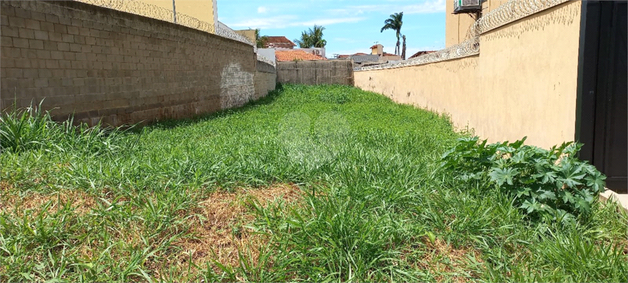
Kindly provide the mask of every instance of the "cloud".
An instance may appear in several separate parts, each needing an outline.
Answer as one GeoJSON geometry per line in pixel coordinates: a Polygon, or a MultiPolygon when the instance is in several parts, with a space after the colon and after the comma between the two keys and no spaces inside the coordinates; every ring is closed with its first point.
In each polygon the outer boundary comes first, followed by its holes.
{"type": "Polygon", "coordinates": [[[260,14],[263,14],[268,12],[268,8],[264,7],[265,6],[261,6],[257,8],[257,12],[260,14]]]}
{"type": "Polygon", "coordinates": [[[400,12],[404,12],[404,14],[427,14],[443,12],[446,10],[446,5],[445,0],[428,0],[419,4],[389,4],[367,5],[362,5],[348,6],[344,8],[327,10],[332,13],[339,15],[359,15],[371,12],[380,12],[386,14],[400,12]]]}
{"type": "Polygon", "coordinates": [[[285,16],[266,17],[249,19],[242,21],[229,24],[232,27],[246,27],[264,29],[280,29],[289,27],[321,25],[324,26],[343,23],[355,23],[364,20],[365,18],[358,17],[342,18],[325,18],[303,21],[299,21],[297,16],[289,15],[283,15],[285,16]]]}
{"type": "Polygon", "coordinates": [[[230,27],[247,27],[252,28],[267,29],[285,27],[285,23],[293,21],[298,18],[295,16],[275,16],[273,17],[253,18],[242,21],[229,24],[230,27]]]}
{"type": "Polygon", "coordinates": [[[352,43],[356,43],[359,41],[353,38],[344,38],[336,37],[338,38],[333,38],[334,43],[335,42],[352,43]]]}
{"type": "Polygon", "coordinates": [[[365,19],[366,18],[357,17],[354,17],[350,18],[334,18],[320,19],[308,21],[293,23],[292,22],[291,26],[307,26],[320,25],[324,26],[342,23],[354,23],[359,22],[365,19]]]}
{"type": "Polygon", "coordinates": [[[405,6],[403,10],[405,14],[422,14],[442,12],[446,11],[446,5],[445,0],[438,0],[434,1],[430,1],[420,4],[411,5],[405,6]]]}

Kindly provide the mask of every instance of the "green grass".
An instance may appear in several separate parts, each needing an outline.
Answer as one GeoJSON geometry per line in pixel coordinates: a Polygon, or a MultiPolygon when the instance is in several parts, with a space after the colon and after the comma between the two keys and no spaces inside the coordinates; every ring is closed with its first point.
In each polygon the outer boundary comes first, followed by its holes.
{"type": "Polygon", "coordinates": [[[483,182],[456,183],[448,172],[439,171],[440,157],[463,135],[454,131],[446,117],[394,103],[383,96],[344,86],[289,86],[245,107],[187,121],[169,121],[131,130],[70,127],[70,123],[56,124],[37,109],[3,116],[0,126],[1,139],[0,168],[0,282],[57,280],[64,281],[261,281],[506,281],[623,282],[628,278],[627,241],[628,217],[613,205],[596,204],[591,218],[571,225],[529,222],[508,197],[483,182]],[[218,191],[243,195],[245,190],[264,189],[290,183],[298,187],[301,197],[296,201],[275,200],[264,206],[261,200],[244,198],[237,203],[254,217],[219,228],[235,240],[243,235],[260,239],[251,249],[239,247],[237,264],[224,264],[217,255],[207,254],[208,261],[194,260],[193,251],[183,244],[202,240],[199,227],[209,229],[213,223],[202,210],[218,191]]]}

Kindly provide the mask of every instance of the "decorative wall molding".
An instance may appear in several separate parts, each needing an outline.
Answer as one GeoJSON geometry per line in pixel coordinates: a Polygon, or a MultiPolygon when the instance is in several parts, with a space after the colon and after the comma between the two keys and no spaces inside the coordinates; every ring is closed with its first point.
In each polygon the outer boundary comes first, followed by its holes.
{"type": "Polygon", "coordinates": [[[475,37],[459,44],[431,53],[407,60],[372,66],[361,67],[355,68],[355,71],[363,71],[378,70],[399,68],[422,65],[432,63],[455,59],[467,57],[479,54],[479,37],[475,37]]]}

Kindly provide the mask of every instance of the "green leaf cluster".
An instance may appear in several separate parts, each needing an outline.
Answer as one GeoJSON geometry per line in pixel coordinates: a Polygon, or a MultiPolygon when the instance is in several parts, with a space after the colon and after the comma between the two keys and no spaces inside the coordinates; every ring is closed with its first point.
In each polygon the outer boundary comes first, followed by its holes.
{"type": "Polygon", "coordinates": [[[522,210],[532,221],[545,220],[564,222],[573,222],[579,217],[585,217],[591,213],[591,208],[599,193],[604,190],[606,177],[593,166],[577,158],[577,154],[583,145],[571,142],[564,143],[559,146],[555,146],[548,150],[533,146],[524,145],[525,138],[512,143],[508,142],[488,144],[486,140],[480,141],[478,137],[460,138],[454,147],[443,155],[441,168],[452,174],[454,179],[465,182],[478,182],[488,184],[489,188],[494,186],[513,198],[514,204],[522,210]]]}
{"type": "Polygon", "coordinates": [[[322,26],[314,25],[314,27],[302,32],[301,39],[296,39],[295,41],[299,46],[301,48],[324,48],[328,42],[323,38],[323,32],[326,28],[322,26]]]}

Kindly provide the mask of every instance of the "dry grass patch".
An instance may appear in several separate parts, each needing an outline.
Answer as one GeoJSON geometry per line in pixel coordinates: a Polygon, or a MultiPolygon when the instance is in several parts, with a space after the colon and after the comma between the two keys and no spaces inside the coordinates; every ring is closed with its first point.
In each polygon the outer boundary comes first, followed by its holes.
{"type": "Polygon", "coordinates": [[[1,212],[12,203],[7,196],[11,193],[9,193],[13,188],[10,184],[4,181],[0,181],[0,212],[1,212]]]}
{"type": "Polygon", "coordinates": [[[252,223],[256,217],[254,211],[255,204],[265,206],[278,201],[293,203],[299,200],[302,192],[297,186],[281,184],[259,189],[239,189],[232,193],[220,192],[213,193],[205,200],[200,202],[198,210],[194,212],[195,216],[190,218],[190,225],[193,237],[185,239],[176,244],[183,250],[178,260],[181,266],[188,266],[190,258],[198,267],[214,266],[216,261],[224,266],[234,268],[239,266],[240,262],[239,253],[250,255],[252,262],[257,262],[260,252],[260,248],[267,243],[268,239],[262,235],[253,233],[246,225],[252,223]]]}
{"type": "Polygon", "coordinates": [[[469,273],[465,272],[465,267],[470,258],[474,258],[479,263],[483,262],[480,252],[471,248],[454,248],[452,245],[441,239],[437,239],[433,242],[425,236],[422,241],[426,250],[422,259],[416,265],[422,269],[429,270],[434,274],[437,274],[436,279],[439,282],[447,281],[460,282],[468,282],[470,278],[468,278],[477,276],[473,272],[469,273]],[[448,277],[443,276],[446,274],[452,275],[448,277]]]}
{"type": "Polygon", "coordinates": [[[625,239],[619,239],[616,244],[615,244],[618,249],[622,251],[623,255],[624,255],[628,256],[628,239],[624,238],[625,239]]]}
{"type": "Polygon", "coordinates": [[[5,192],[3,191],[8,191],[13,188],[12,187],[9,183],[8,183],[4,181],[0,181],[0,191],[5,192]]]}
{"type": "Polygon", "coordinates": [[[47,210],[47,214],[54,214],[65,205],[69,203],[77,214],[82,215],[86,214],[96,207],[97,203],[96,198],[82,191],[74,190],[61,190],[53,193],[47,194],[32,192],[23,197],[18,194],[4,194],[1,200],[0,207],[0,212],[5,213],[15,213],[16,216],[23,216],[28,210],[33,215],[37,215],[42,212],[46,204],[51,203],[47,210]]]}

